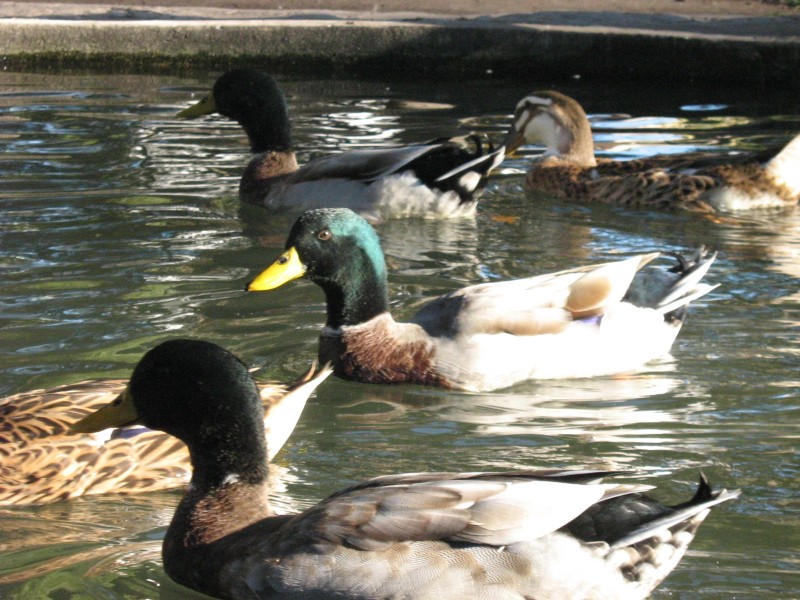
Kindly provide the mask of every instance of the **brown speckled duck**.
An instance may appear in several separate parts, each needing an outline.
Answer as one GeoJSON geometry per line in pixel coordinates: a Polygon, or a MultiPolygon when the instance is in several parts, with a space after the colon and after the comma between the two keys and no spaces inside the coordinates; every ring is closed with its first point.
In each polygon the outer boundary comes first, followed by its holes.
{"type": "Polygon", "coordinates": [[[305,212],[293,225],[286,243],[286,252],[247,286],[250,291],[271,290],[303,275],[324,289],[327,303],[327,321],[320,338],[319,361],[332,364],[337,377],[371,383],[413,383],[472,391],[485,391],[507,387],[524,380],[598,376],[635,370],[668,352],[682,325],[687,305],[714,288],[700,282],[716,257],[700,250],[694,257],[681,257],[672,269],[642,268],[661,253],[640,254],[624,260],[522,279],[479,284],[455,291],[428,302],[409,322],[396,322],[389,311],[386,265],[378,236],[366,221],[348,209],[318,209],[305,212]]]}
{"type": "Polygon", "coordinates": [[[532,92],[518,103],[505,143],[508,154],[524,144],[542,144],[546,147],[545,154],[533,162],[525,178],[525,188],[554,197],[635,207],[675,208],[701,212],[733,211],[793,206],[800,202],[800,134],[778,152],[724,158],[693,154],[624,161],[595,158],[592,134],[587,116],[579,103],[570,97],[555,91],[532,92]]]}
{"type": "Polygon", "coordinates": [[[713,491],[703,477],[694,498],[670,508],[645,495],[650,485],[601,483],[607,472],[555,470],[496,473],[414,473],[377,477],[335,493],[300,514],[275,515],[268,501],[267,453],[258,391],[244,365],[218,345],[186,340],[164,343],[147,353],[135,369],[126,391],[111,405],[76,425],[80,429],[124,426],[136,421],[180,438],[188,446],[194,468],[191,483],[177,509],[163,541],[164,570],[174,581],[200,592],[223,599],[425,599],[560,600],[567,598],[630,600],[645,598],[677,565],[711,507],[739,496],[739,491],[713,491]]]}
{"type": "Polygon", "coordinates": [[[277,210],[301,210],[318,207],[349,207],[373,222],[402,217],[452,218],[473,216],[487,174],[504,159],[503,149],[491,149],[477,136],[437,140],[419,145],[351,151],[312,160],[302,166],[298,166],[291,138],[288,111],[284,97],[273,77],[250,68],[227,71],[216,81],[210,94],[177,115],[183,118],[192,118],[216,112],[236,121],[244,128],[250,142],[253,155],[241,180],[239,194],[242,201],[277,210]]]}
{"type": "MultiPolygon", "coordinates": [[[[133,494],[179,487],[188,482],[191,471],[188,452],[182,442],[161,432],[140,427],[123,430],[113,428],[91,434],[73,435],[69,427],[72,423],[106,405],[123,391],[127,382],[119,378],[78,382],[49,389],[26,392],[0,399],[0,505],[39,504],[94,494],[118,493],[133,494]]],[[[323,368],[314,375],[313,369],[290,384],[266,383],[261,386],[260,393],[265,412],[263,416],[270,449],[269,459],[279,451],[294,428],[309,396],[332,371],[323,368]]]]}

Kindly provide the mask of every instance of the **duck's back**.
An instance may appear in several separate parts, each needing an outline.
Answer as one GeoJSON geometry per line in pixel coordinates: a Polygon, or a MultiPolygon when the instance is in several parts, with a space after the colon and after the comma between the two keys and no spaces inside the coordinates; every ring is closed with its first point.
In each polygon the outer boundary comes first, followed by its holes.
{"type": "Polygon", "coordinates": [[[627,161],[599,160],[596,167],[588,168],[554,157],[545,157],[533,165],[526,176],[525,185],[527,189],[556,198],[567,199],[641,208],[663,208],[684,209],[696,212],[732,211],[791,206],[798,202],[798,191],[756,160],[749,158],[722,164],[704,163],[703,157],[691,156],[683,159],[658,158],[627,161]]]}
{"type": "Polygon", "coordinates": [[[693,499],[676,507],[667,507],[639,491],[650,486],[599,484],[598,472],[576,471],[530,472],[509,473],[413,474],[377,478],[338,493],[296,517],[282,521],[281,526],[231,565],[229,577],[243,587],[239,597],[277,598],[426,599],[513,599],[562,600],[569,597],[591,600],[631,600],[643,598],[674,569],[712,506],[737,497],[739,492],[714,492],[703,478],[693,499]]]}

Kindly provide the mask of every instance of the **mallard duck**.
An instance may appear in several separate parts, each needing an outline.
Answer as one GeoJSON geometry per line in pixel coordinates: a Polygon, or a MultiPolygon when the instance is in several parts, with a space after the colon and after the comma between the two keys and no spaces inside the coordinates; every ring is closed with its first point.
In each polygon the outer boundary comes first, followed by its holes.
{"type": "Polygon", "coordinates": [[[508,153],[514,152],[521,144],[542,144],[547,147],[544,155],[532,163],[525,180],[525,188],[559,198],[640,207],[678,208],[701,212],[729,211],[792,206],[800,202],[800,134],[779,152],[774,150],[758,155],[744,155],[731,158],[698,153],[622,161],[595,158],[592,134],[587,116],[579,103],[570,97],[555,91],[538,91],[530,94],[518,103],[505,143],[508,153]]]}
{"type": "Polygon", "coordinates": [[[373,478],[335,493],[300,514],[275,516],[268,501],[268,471],[259,396],[244,364],[221,347],[200,341],[178,340],[163,343],[146,354],[135,369],[126,390],[113,403],[72,426],[82,433],[139,423],[180,438],[188,446],[194,468],[191,482],[165,534],[162,554],[166,573],[176,582],[218,598],[462,599],[489,598],[534,598],[538,600],[572,598],[642,599],[676,566],[711,507],[739,496],[739,491],[712,491],[704,477],[693,499],[670,508],[645,495],[649,485],[600,482],[612,472],[551,470],[498,473],[410,473],[373,478]]]}
{"type": "MultiPolygon", "coordinates": [[[[92,413],[119,395],[127,382],[119,378],[78,382],[49,389],[21,393],[0,399],[0,505],[47,503],[92,494],[117,493],[139,493],[172,488],[187,484],[190,473],[189,455],[183,443],[161,432],[142,428],[124,430],[110,429],[91,435],[74,436],[69,426],[78,419],[92,413]]],[[[313,369],[290,384],[267,383],[263,385],[260,392],[265,411],[264,421],[270,446],[270,460],[281,448],[292,431],[310,394],[332,372],[326,367],[315,374],[313,369]]]]}
{"type": "Polygon", "coordinates": [[[625,260],[510,281],[486,283],[460,289],[429,302],[408,323],[396,322],[389,312],[386,265],[377,234],[366,221],[348,209],[318,209],[305,212],[293,225],[283,255],[246,287],[250,291],[271,290],[303,275],[324,289],[327,302],[327,322],[320,337],[319,358],[332,364],[337,377],[372,383],[415,383],[471,391],[486,391],[510,386],[522,380],[598,376],[633,370],[668,352],[683,322],[687,304],[714,288],[700,282],[716,256],[699,250],[694,257],[680,258],[671,271],[639,270],[662,254],[656,252],[634,256],[625,260]]]}
{"type": "Polygon", "coordinates": [[[434,140],[428,143],[400,147],[350,151],[312,160],[299,168],[292,143],[287,106],[282,93],[274,79],[265,73],[248,69],[237,69],[225,73],[216,81],[210,94],[176,116],[183,118],[192,118],[216,112],[236,121],[245,129],[254,155],[241,178],[239,193],[241,200],[271,209],[290,209],[300,211],[309,208],[347,206],[374,222],[399,217],[451,218],[474,215],[479,192],[489,171],[504,159],[503,149],[487,148],[478,136],[434,140]]]}

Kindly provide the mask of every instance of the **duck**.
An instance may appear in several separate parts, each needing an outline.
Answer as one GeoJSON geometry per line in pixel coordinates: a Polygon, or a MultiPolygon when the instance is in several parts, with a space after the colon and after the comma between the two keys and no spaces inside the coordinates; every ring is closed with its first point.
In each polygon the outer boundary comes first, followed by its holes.
{"type": "Polygon", "coordinates": [[[758,154],[744,154],[735,157],[693,153],[624,161],[596,158],[589,121],[584,110],[576,100],[560,92],[548,90],[533,92],[519,101],[504,142],[507,153],[511,154],[524,144],[543,144],[547,149],[530,167],[524,181],[525,189],[555,198],[627,206],[678,209],[707,214],[795,206],[800,200],[800,133],[783,147],[758,154]]]}
{"type": "Polygon", "coordinates": [[[72,425],[73,430],[84,433],[103,428],[140,424],[179,438],[189,449],[193,470],[191,482],[178,505],[162,543],[164,572],[175,582],[199,592],[222,599],[313,598],[361,599],[521,598],[643,599],[674,569],[712,507],[738,497],[740,491],[713,490],[704,476],[691,500],[669,507],[646,494],[653,486],[636,483],[603,483],[616,472],[570,469],[520,470],[505,472],[426,472],[382,475],[339,490],[299,514],[277,514],[270,508],[266,446],[258,391],[244,363],[221,346],[200,340],[169,340],[148,351],[138,363],[124,392],[113,402],[72,425]]]}
{"type": "MultiPolygon", "coordinates": [[[[128,382],[123,379],[96,379],[15,394],[0,400],[0,505],[24,505],[43,504],[97,494],[136,494],[180,487],[188,482],[191,472],[188,452],[182,442],[161,432],[141,427],[122,430],[113,428],[87,435],[74,436],[70,427],[73,422],[92,413],[118,396],[128,382]]],[[[309,396],[333,372],[328,368],[317,369],[313,365],[304,375],[289,383],[268,382],[261,385],[259,394],[263,405],[263,418],[270,447],[268,461],[282,448],[295,426],[309,396]]]]}
{"type": "Polygon", "coordinates": [[[672,263],[669,253],[655,252],[636,255],[622,260],[520,279],[482,283],[454,291],[429,301],[407,322],[395,321],[389,310],[386,263],[376,231],[361,217],[348,209],[317,209],[304,212],[290,229],[285,252],[245,287],[247,291],[269,291],[303,276],[324,289],[328,317],[319,339],[319,361],[332,364],[336,376],[360,382],[389,384],[410,383],[473,392],[493,391],[527,380],[588,377],[617,374],[635,370],[668,353],[684,321],[688,304],[716,287],[700,282],[717,256],[704,248],[686,256],[676,256],[670,269],[643,268],[662,255],[672,263]]]}
{"type": "Polygon", "coordinates": [[[238,122],[247,134],[253,155],[240,181],[239,196],[241,201],[274,210],[302,211],[310,208],[347,206],[374,222],[409,217],[440,219],[473,217],[476,211],[477,199],[491,170],[500,164],[504,157],[503,148],[495,148],[476,135],[437,139],[426,143],[389,148],[355,150],[317,158],[299,166],[292,141],[288,111],[284,95],[273,77],[261,71],[250,69],[234,69],[226,72],[216,80],[210,93],[195,104],[179,112],[176,117],[188,119],[218,113],[238,122]]]}

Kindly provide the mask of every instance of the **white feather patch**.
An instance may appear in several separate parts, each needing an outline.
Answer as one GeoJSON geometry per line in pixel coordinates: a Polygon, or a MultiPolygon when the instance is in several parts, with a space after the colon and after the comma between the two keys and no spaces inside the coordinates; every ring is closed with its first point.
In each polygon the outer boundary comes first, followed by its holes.
{"type": "Polygon", "coordinates": [[[545,481],[530,481],[512,484],[503,492],[475,504],[471,510],[471,523],[458,538],[495,545],[506,545],[538,538],[556,530],[574,519],[603,497],[604,485],[582,485],[545,481]]]}
{"type": "Polygon", "coordinates": [[[767,172],[771,175],[781,184],[789,189],[796,196],[800,197],[800,133],[787,144],[779,154],[774,157],[767,163],[766,168],[767,172]]]}

